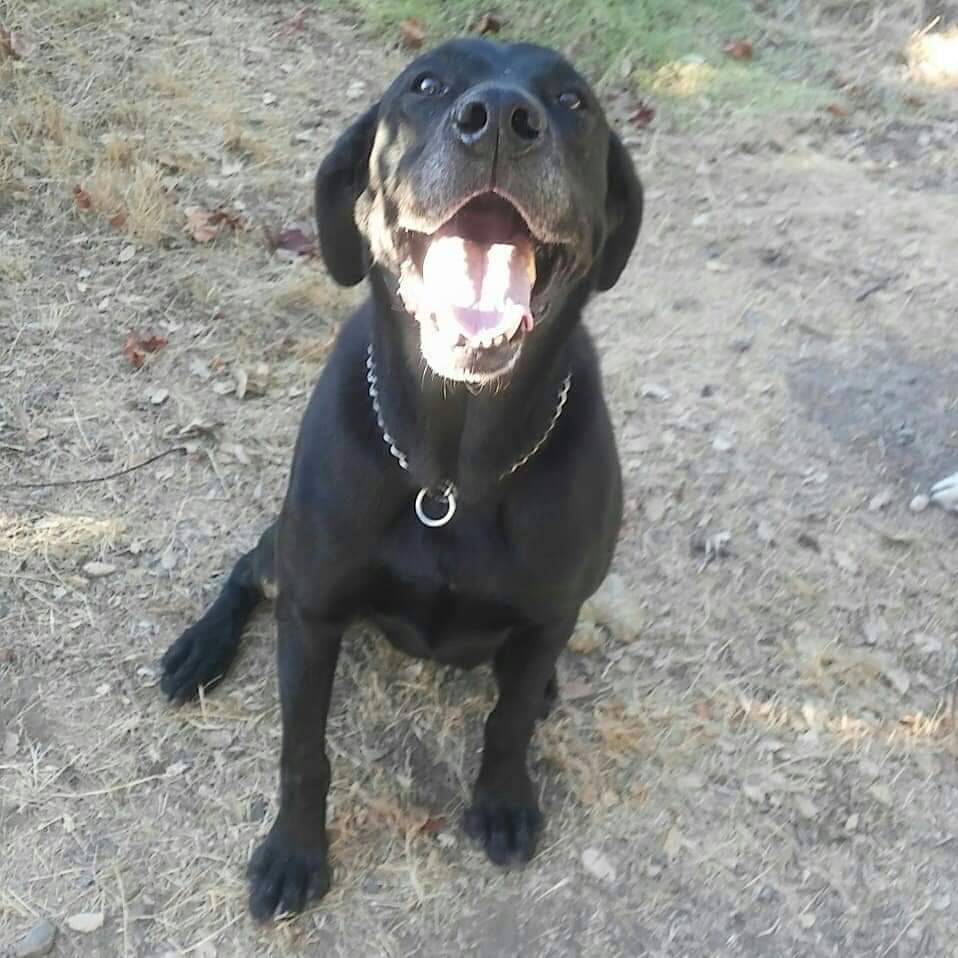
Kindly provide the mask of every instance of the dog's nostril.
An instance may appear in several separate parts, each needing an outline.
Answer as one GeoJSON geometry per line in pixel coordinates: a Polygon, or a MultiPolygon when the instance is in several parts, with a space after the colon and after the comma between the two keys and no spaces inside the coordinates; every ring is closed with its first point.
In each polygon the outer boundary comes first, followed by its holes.
{"type": "Polygon", "coordinates": [[[541,131],[541,120],[537,113],[525,107],[517,107],[513,112],[511,118],[511,125],[513,130],[520,139],[530,142],[538,138],[541,131]]]}
{"type": "Polygon", "coordinates": [[[488,113],[485,106],[480,102],[474,101],[467,104],[459,110],[456,119],[457,126],[462,133],[472,135],[480,134],[486,127],[488,120],[488,113]]]}

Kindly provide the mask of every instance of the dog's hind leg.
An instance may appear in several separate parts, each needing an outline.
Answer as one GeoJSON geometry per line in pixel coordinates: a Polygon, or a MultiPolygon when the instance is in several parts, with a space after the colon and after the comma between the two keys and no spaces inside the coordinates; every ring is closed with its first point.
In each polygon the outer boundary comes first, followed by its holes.
{"type": "Polygon", "coordinates": [[[171,702],[182,703],[196,696],[201,686],[208,688],[216,684],[226,673],[237,653],[243,629],[258,604],[270,594],[274,578],[275,522],[262,535],[258,545],[236,563],[219,595],[202,617],[185,631],[168,649],[162,659],[161,689],[171,702]]]}

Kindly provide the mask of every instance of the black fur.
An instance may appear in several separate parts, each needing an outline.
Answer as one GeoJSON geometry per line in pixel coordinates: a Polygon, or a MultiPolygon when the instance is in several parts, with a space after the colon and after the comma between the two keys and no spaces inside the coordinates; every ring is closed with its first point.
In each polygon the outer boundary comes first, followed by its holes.
{"type": "Polygon", "coordinates": [[[326,715],[343,629],[358,616],[374,621],[392,642],[411,654],[469,668],[487,661],[493,664],[500,694],[485,726],[485,743],[466,826],[496,864],[530,858],[542,823],[526,759],[534,724],[556,697],[555,663],[573,630],[581,604],[599,585],[609,568],[621,520],[620,470],[593,346],[579,319],[591,292],[612,287],[628,260],[641,223],[642,192],[627,152],[608,127],[594,95],[566,61],[544,48],[468,40],[447,44],[413,62],[378,103],[346,131],[320,167],[316,189],[320,247],[331,276],[346,286],[370,277],[370,297],[344,328],[305,411],[282,513],[254,551],[241,559],[212,608],[171,646],[164,659],[163,692],[179,703],[222,678],[236,652],[243,626],[268,588],[275,583],[282,732],[279,816],[250,863],[251,911],[262,920],[278,911],[297,911],[329,889],[325,811],[330,769],[324,750],[326,715]],[[490,187],[516,203],[535,232],[561,252],[560,268],[532,294],[537,321],[508,373],[480,389],[433,375],[423,365],[417,321],[405,311],[395,289],[407,230],[435,230],[467,197],[490,187]],[[426,529],[413,514],[413,497],[446,476],[457,481],[461,498],[455,519],[442,529],[426,529]],[[476,96],[486,97],[496,142],[478,150],[457,131],[453,113],[476,96]],[[401,470],[381,437],[367,391],[365,362],[370,342],[375,346],[380,398],[390,431],[409,458],[409,472],[401,470]],[[553,415],[561,381],[571,371],[571,392],[553,434],[532,459],[505,480],[500,476],[537,442],[553,415]],[[425,72],[440,80],[443,93],[425,97],[416,86],[425,72]],[[574,87],[581,107],[571,111],[558,97],[574,87]],[[503,113],[505,101],[528,104],[528,114],[503,113]]]}

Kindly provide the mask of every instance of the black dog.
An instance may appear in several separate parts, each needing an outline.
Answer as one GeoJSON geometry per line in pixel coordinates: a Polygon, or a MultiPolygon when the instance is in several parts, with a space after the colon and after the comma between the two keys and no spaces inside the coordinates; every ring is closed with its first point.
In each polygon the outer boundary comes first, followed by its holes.
{"type": "Polygon", "coordinates": [[[411,654],[467,668],[492,661],[499,699],[485,726],[484,750],[466,826],[496,864],[530,858],[542,822],[526,759],[535,720],[545,714],[556,694],[555,666],[585,599],[597,589],[609,567],[621,520],[621,474],[592,343],[578,319],[592,291],[613,287],[626,263],[641,225],[642,191],[628,155],[608,126],[594,93],[566,60],[544,48],[471,39],[448,43],[412,62],[381,99],[344,133],[320,167],[316,185],[319,243],[328,271],[343,286],[370,279],[371,296],[343,330],[313,394],[300,431],[283,511],[254,550],[240,559],[212,607],[172,645],[163,659],[162,689],[180,703],[223,676],[235,656],[244,624],[266,593],[277,590],[278,658],[283,731],[278,818],[249,865],[251,912],[259,919],[299,910],[330,887],[324,814],[331,770],[324,751],[326,719],[342,633],[359,616],[375,623],[395,645],[411,654]]]}

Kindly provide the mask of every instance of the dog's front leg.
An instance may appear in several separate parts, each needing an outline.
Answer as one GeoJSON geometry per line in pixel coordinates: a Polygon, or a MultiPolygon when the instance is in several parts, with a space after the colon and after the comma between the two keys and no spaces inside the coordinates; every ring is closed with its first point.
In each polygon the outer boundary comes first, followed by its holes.
{"type": "Polygon", "coordinates": [[[330,766],[325,750],[326,722],[343,627],[312,617],[303,608],[281,598],[277,608],[278,630],[278,666],[282,720],[279,811],[270,832],[251,858],[249,869],[251,914],[259,921],[267,921],[277,912],[300,912],[309,901],[322,897],[330,886],[326,829],[326,801],[330,780],[330,766]]]}
{"type": "Polygon", "coordinates": [[[554,682],[556,660],[571,635],[576,621],[573,617],[543,628],[521,630],[508,640],[496,656],[495,671],[499,689],[498,702],[486,721],[482,759],[471,806],[466,815],[466,831],[481,843],[490,859],[497,864],[507,864],[514,860],[527,861],[533,856],[542,820],[534,787],[527,768],[527,754],[536,719],[542,715],[550,684],[554,682]]]}

